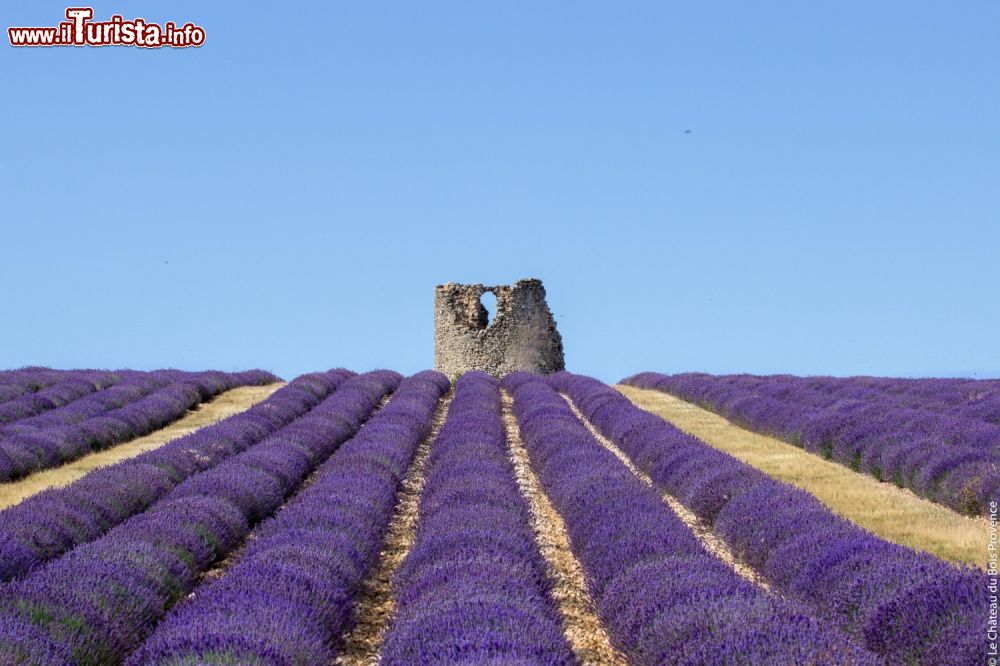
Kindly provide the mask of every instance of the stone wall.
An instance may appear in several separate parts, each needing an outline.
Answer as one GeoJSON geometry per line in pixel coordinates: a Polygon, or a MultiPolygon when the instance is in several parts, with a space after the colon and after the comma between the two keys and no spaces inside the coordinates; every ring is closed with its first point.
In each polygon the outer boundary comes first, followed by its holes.
{"type": "Polygon", "coordinates": [[[545,374],[561,370],[565,368],[562,340],[545,299],[545,289],[539,279],[523,279],[510,286],[465,285],[449,283],[435,287],[435,368],[451,378],[472,369],[485,371],[500,377],[516,369],[545,374]],[[480,299],[487,292],[493,293],[497,300],[497,311],[493,321],[488,323],[488,313],[480,299]]]}

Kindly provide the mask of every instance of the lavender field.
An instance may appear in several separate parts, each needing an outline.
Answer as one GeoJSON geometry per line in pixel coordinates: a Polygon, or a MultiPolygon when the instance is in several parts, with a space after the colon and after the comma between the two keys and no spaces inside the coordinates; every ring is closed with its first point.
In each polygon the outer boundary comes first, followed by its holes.
{"type": "Polygon", "coordinates": [[[964,514],[986,514],[990,501],[1000,500],[1000,380],[849,378],[733,375],[719,376],[692,374],[669,376],[646,372],[624,381],[630,385],[664,391],[710,409],[751,430],[769,434],[855,470],[895,484],[964,514]]]}
{"type": "MultiPolygon", "coordinates": [[[[893,664],[966,665],[987,663],[988,578],[986,572],[893,543],[837,514],[811,494],[777,480],[636,406],[615,388],[583,375],[468,372],[454,381],[432,370],[405,377],[389,369],[363,373],[337,369],[297,377],[245,411],[0,510],[0,664],[263,664],[893,664]]],[[[645,374],[627,379],[629,385],[667,392],[722,414],[733,421],[940,503],[959,515],[981,516],[999,489],[1000,382],[645,374]]],[[[196,405],[238,386],[274,383],[278,378],[265,372],[223,373],[60,371],[33,368],[0,373],[0,482],[11,483],[163,427],[196,405]]]]}

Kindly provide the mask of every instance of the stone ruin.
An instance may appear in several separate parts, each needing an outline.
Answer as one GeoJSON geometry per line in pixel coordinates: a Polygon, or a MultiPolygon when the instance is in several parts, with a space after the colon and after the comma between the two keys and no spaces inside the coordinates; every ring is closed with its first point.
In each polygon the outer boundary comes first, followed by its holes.
{"type": "Polygon", "coordinates": [[[435,286],[435,368],[452,379],[469,370],[482,370],[500,377],[517,370],[546,374],[562,370],[565,366],[562,340],[545,299],[545,289],[539,279],[523,279],[510,286],[467,285],[452,283],[435,286]],[[480,298],[488,292],[496,296],[496,315],[491,323],[488,319],[488,313],[480,298]]]}

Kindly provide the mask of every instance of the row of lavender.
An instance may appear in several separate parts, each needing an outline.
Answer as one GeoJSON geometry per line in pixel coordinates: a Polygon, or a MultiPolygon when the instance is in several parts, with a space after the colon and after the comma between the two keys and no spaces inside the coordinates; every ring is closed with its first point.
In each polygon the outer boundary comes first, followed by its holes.
{"type": "Polygon", "coordinates": [[[19,580],[0,587],[0,656],[2,663],[61,664],[116,664],[136,649],[169,609],[193,590],[205,572],[244,540],[254,524],[274,512],[308,475],[356,432],[386,394],[395,389],[401,379],[396,372],[379,371],[341,380],[336,390],[305,414],[206,471],[193,474],[167,492],[143,512],[127,520],[100,537],[82,545],[19,580]]]}
{"type": "Polygon", "coordinates": [[[420,441],[429,433],[435,406],[450,384],[442,374],[425,371],[403,381],[387,405],[318,470],[310,486],[254,532],[254,538],[222,577],[200,588],[192,600],[179,605],[128,661],[132,664],[195,663],[333,664],[335,643],[351,625],[353,608],[362,580],[376,564],[400,488],[420,441]]]}
{"type": "MultiPolygon", "coordinates": [[[[422,373],[403,382],[388,406],[322,466],[310,486],[272,519],[263,523],[229,570],[217,580],[198,589],[192,599],[179,605],[128,660],[130,664],[205,663],[260,663],[291,664],[332,663],[346,631],[352,626],[352,610],[363,578],[375,567],[401,485],[421,439],[428,433],[434,406],[449,384],[439,373],[422,373]]],[[[545,566],[532,533],[527,504],[518,487],[509,455],[498,383],[487,375],[469,372],[458,381],[448,416],[427,458],[416,539],[394,579],[396,610],[381,652],[381,664],[446,663],[575,663],[549,590],[545,566]]]]}
{"type": "Polygon", "coordinates": [[[122,378],[122,374],[111,371],[95,370],[55,370],[44,368],[36,368],[17,371],[13,371],[0,386],[0,425],[39,414],[65,405],[86,395],[112,386],[122,378]]]}
{"type": "Polygon", "coordinates": [[[391,666],[415,664],[574,664],[574,656],[562,630],[560,613],[551,595],[545,564],[532,531],[529,506],[516,481],[502,415],[502,401],[497,381],[486,373],[470,372],[459,378],[452,407],[427,460],[415,542],[394,577],[397,612],[386,634],[381,663],[391,666]]]}
{"type": "Polygon", "coordinates": [[[799,377],[791,376],[761,377],[749,375],[729,376],[733,380],[751,383],[768,397],[782,398],[790,392],[797,393],[806,388],[820,395],[827,395],[832,400],[861,400],[876,401],[897,407],[924,409],[944,413],[955,417],[976,419],[1000,425],[1000,380],[977,380],[953,378],[829,377],[799,377]]]}
{"type": "Polygon", "coordinates": [[[64,487],[45,490],[14,506],[0,512],[0,582],[21,577],[50,560],[81,544],[91,541],[130,517],[142,511],[187,478],[208,469],[256,444],[316,406],[352,374],[344,369],[301,376],[248,410],[141,455],[94,471],[64,487]]]}
{"type": "Polygon", "coordinates": [[[638,408],[613,389],[593,379],[562,373],[549,380],[556,388],[567,393],[601,432],[627,453],[633,462],[650,476],[661,490],[668,492],[709,525],[738,557],[764,576],[779,593],[810,608],[817,616],[833,624],[891,663],[958,665],[982,663],[986,652],[984,623],[988,608],[987,577],[980,571],[952,566],[929,555],[887,543],[832,513],[811,495],[778,482],[638,408]]]}
{"type": "Polygon", "coordinates": [[[670,376],[644,372],[623,381],[632,386],[665,391],[719,413],[744,427],[783,439],[816,454],[897,485],[963,513],[975,515],[987,512],[990,500],[1000,500],[1000,425],[930,410],[898,406],[896,400],[881,393],[872,398],[863,383],[857,389],[830,391],[824,382],[782,376],[766,377],[687,374],[670,376]]]}
{"type": "MultiPolygon", "coordinates": [[[[567,520],[575,553],[587,569],[588,584],[615,639],[634,663],[880,663],[877,657],[794,606],[744,581],[706,553],[657,496],[591,437],[556,393],[539,379],[516,375],[508,379],[531,458],[547,492],[567,520]]],[[[425,373],[403,383],[387,407],[323,465],[307,490],[254,532],[254,538],[222,577],[202,587],[168,616],[128,660],[130,664],[224,663],[332,663],[347,629],[361,581],[376,563],[400,486],[438,398],[448,384],[439,374],[425,373]]],[[[485,374],[469,373],[459,379],[448,416],[427,458],[415,542],[393,579],[396,611],[385,635],[380,656],[383,664],[482,663],[571,664],[577,661],[563,633],[562,622],[510,458],[498,382],[485,374]]]]}
{"type": "Polygon", "coordinates": [[[19,418],[12,422],[0,425],[0,435],[15,433],[24,426],[39,427],[61,425],[71,425],[122,407],[147,395],[159,388],[173,384],[185,384],[196,390],[203,400],[235,386],[273,383],[281,380],[271,373],[260,370],[230,373],[215,371],[191,372],[168,369],[166,370],[144,371],[123,370],[115,372],[116,380],[109,386],[62,405],[36,415],[19,418]]]}
{"type": "MultiPolygon", "coordinates": [[[[152,432],[178,419],[194,406],[222,392],[238,386],[267,384],[278,380],[273,374],[258,370],[234,373],[164,370],[151,372],[124,371],[116,374],[116,381],[106,388],[88,393],[63,405],[33,416],[27,416],[0,427],[0,482],[14,480],[39,470],[57,466],[87,454],[152,432]]],[[[66,381],[51,388],[66,386],[66,381]]]]}
{"type": "Polygon", "coordinates": [[[37,392],[60,381],[69,372],[80,372],[60,370],[41,367],[26,367],[17,369],[0,371],[0,405],[16,398],[37,392]]]}
{"type": "Polygon", "coordinates": [[[876,664],[882,661],[841,632],[828,626],[797,604],[790,603],[739,577],[731,568],[705,550],[689,529],[653,491],[592,436],[554,389],[536,375],[516,374],[505,377],[504,384],[512,393],[523,440],[543,488],[565,521],[572,549],[586,572],[589,590],[600,617],[613,640],[632,663],[651,665],[669,663],[697,664],[718,663],[876,664]]]}
{"type": "MultiPolygon", "coordinates": [[[[329,663],[348,627],[360,582],[375,564],[401,482],[447,381],[435,372],[404,380],[388,405],[344,446],[378,400],[399,382],[398,374],[385,372],[350,378],[344,372],[299,379],[259,406],[271,408],[227,431],[224,444],[190,453],[195,442],[143,463],[169,472],[165,487],[143,512],[101,536],[90,534],[69,554],[0,589],[0,662],[51,664],[129,663],[329,663]],[[257,530],[244,551],[216,582],[194,588],[200,574],[244,540],[255,523],[273,512],[316,466],[319,470],[306,490],[257,530]],[[329,395],[302,418],[289,417],[278,394],[324,384],[329,395]],[[162,621],[169,608],[195,588],[195,595],[162,621]]],[[[513,375],[506,380],[534,470],[566,522],[574,552],[586,571],[588,587],[615,642],[635,663],[878,663],[877,652],[893,663],[970,663],[983,652],[973,628],[986,584],[983,577],[878,540],[832,515],[810,496],[781,485],[631,406],[618,393],[594,380],[561,374],[550,383],[571,395],[584,412],[664,489],[678,497],[771,582],[785,601],[741,580],[707,553],[655,494],[595,440],[551,387],[531,375],[513,375]]],[[[394,579],[398,611],[385,637],[383,663],[573,663],[509,456],[496,380],[473,372],[460,379],[448,418],[428,458],[416,542],[394,579]]]]}
{"type": "Polygon", "coordinates": [[[122,371],[119,375],[119,381],[110,387],[33,417],[21,419],[0,428],[0,481],[12,480],[41,469],[56,466],[91,452],[150,433],[178,419],[190,409],[220,393],[239,386],[268,384],[278,380],[273,374],[257,370],[237,373],[207,372],[185,372],[172,370],[149,372],[122,371]]]}
{"type": "Polygon", "coordinates": [[[73,424],[122,406],[172,382],[181,381],[187,376],[198,382],[200,373],[189,373],[166,370],[147,372],[126,370],[116,372],[115,383],[59,406],[31,416],[23,416],[0,426],[0,435],[9,435],[28,427],[41,427],[47,425],[62,425],[73,424]]]}

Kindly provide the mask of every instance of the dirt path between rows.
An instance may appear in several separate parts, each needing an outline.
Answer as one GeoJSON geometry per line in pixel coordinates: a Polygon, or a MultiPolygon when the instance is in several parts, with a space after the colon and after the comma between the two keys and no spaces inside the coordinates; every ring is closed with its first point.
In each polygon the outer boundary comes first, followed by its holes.
{"type": "Polygon", "coordinates": [[[636,476],[648,486],[661,495],[662,499],[674,513],[692,532],[704,548],[707,551],[731,568],[740,576],[770,592],[770,585],[759,574],[736,558],[726,543],[717,537],[708,525],[682,505],[674,496],[661,491],[647,474],[637,468],[625,452],[599,432],[596,428],[580,411],[567,395],[562,396],[580,421],[597,441],[615,456],[636,476]]]}
{"type": "Polygon", "coordinates": [[[381,650],[388,627],[396,612],[393,576],[412,548],[415,541],[420,499],[424,485],[427,460],[444,422],[454,395],[453,390],[441,398],[434,412],[431,431],[418,446],[399,492],[396,507],[384,538],[377,567],[363,580],[355,609],[355,627],[343,637],[334,664],[350,666],[376,666],[380,661],[381,650]]]}
{"type": "Polygon", "coordinates": [[[17,481],[0,484],[0,510],[12,506],[35,494],[49,488],[65,486],[77,480],[96,468],[107,466],[157,448],[172,440],[239,413],[264,400],[281,387],[284,383],[275,383],[264,386],[251,386],[234,388],[221,394],[210,401],[201,403],[177,421],[155,432],[86,456],[61,466],[37,472],[17,481]]]}
{"type": "Polygon", "coordinates": [[[584,666],[606,666],[625,665],[627,661],[623,654],[615,648],[599,618],[587,585],[582,566],[572,552],[569,537],[564,521],[550,501],[530,465],[529,455],[520,436],[520,430],[513,412],[510,393],[503,391],[503,418],[507,432],[510,455],[519,487],[528,502],[537,543],[545,561],[549,579],[552,583],[552,594],[562,614],[564,633],[579,663],[584,666]]]}
{"type": "Polygon", "coordinates": [[[678,428],[727,453],[780,481],[788,483],[807,491],[836,513],[888,541],[925,551],[952,562],[971,564],[984,568],[987,554],[987,529],[985,520],[964,516],[889,483],[884,483],[779,440],[743,429],[721,416],[663,392],[618,385],[617,389],[639,407],[663,418],[678,428]]]}

